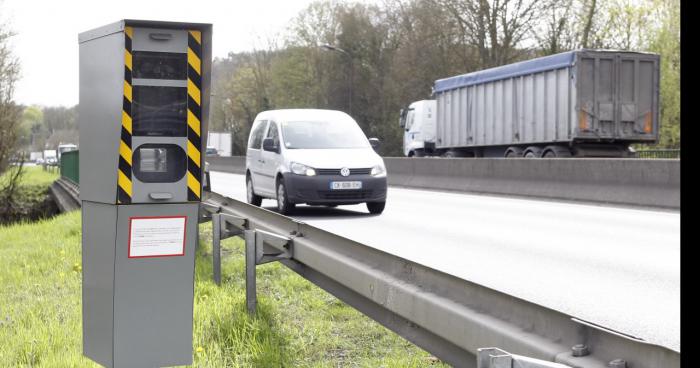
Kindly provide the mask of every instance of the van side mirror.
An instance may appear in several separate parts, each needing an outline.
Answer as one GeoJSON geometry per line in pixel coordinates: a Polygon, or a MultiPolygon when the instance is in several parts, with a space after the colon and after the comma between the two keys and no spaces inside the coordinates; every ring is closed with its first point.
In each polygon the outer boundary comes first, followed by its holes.
{"type": "Polygon", "coordinates": [[[279,153],[279,148],[275,143],[273,138],[265,138],[263,141],[263,150],[268,151],[279,153]]]}
{"type": "Polygon", "coordinates": [[[375,149],[375,150],[379,148],[380,144],[380,140],[377,138],[369,138],[369,142],[372,148],[375,149]]]}
{"type": "Polygon", "coordinates": [[[400,109],[399,125],[401,128],[405,128],[405,111],[404,109],[400,109]]]}

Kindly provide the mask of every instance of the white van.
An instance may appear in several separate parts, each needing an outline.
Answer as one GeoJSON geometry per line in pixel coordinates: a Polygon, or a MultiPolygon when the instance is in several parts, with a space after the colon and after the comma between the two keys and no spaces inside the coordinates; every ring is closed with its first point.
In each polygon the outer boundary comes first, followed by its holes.
{"type": "Polygon", "coordinates": [[[368,139],[352,117],[341,111],[309,109],[269,110],[258,114],[253,124],[249,138],[246,159],[246,181],[248,202],[259,207],[263,198],[276,199],[279,212],[289,215],[297,204],[325,205],[331,206],[366,203],[370,213],[380,214],[385,206],[387,191],[386,169],[383,160],[374,150],[379,142],[376,138],[368,139]]]}

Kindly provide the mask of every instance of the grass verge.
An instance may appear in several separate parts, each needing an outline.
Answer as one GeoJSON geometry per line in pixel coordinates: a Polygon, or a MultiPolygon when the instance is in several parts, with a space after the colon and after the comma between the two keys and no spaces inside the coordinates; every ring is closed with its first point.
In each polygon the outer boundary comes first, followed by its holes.
{"type": "MultiPolygon", "coordinates": [[[[25,221],[32,221],[52,216],[57,210],[55,205],[48,195],[48,189],[52,182],[60,176],[56,173],[44,171],[41,167],[36,166],[23,167],[23,172],[20,178],[20,183],[15,192],[10,195],[9,193],[0,193],[3,203],[0,204],[0,224],[4,224],[25,221]],[[10,198],[6,198],[9,194],[10,198]]],[[[0,188],[4,188],[13,171],[18,169],[13,167],[0,176],[0,188]]]]}
{"type": "MultiPolygon", "coordinates": [[[[252,319],[245,312],[244,250],[242,240],[235,238],[222,241],[224,252],[222,287],[218,287],[211,280],[211,225],[201,225],[201,240],[196,259],[194,325],[193,345],[195,352],[194,367],[444,367],[428,354],[345,304],[278,263],[258,266],[258,315],[252,319]]],[[[46,220],[0,227],[0,257],[4,264],[0,272],[0,361],[3,367],[92,367],[97,366],[82,356],[81,317],[80,213],[76,211],[46,220]]]]}

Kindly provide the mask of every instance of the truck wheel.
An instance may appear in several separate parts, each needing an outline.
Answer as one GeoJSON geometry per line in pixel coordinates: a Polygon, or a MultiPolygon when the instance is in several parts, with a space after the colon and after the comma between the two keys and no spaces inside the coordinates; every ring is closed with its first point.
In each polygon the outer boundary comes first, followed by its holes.
{"type": "Polygon", "coordinates": [[[543,156],[541,157],[548,158],[563,158],[572,157],[572,153],[571,152],[568,148],[561,146],[549,146],[544,148],[545,152],[543,156]]]}
{"type": "Polygon", "coordinates": [[[386,202],[385,201],[383,202],[368,202],[366,203],[368,210],[371,214],[381,214],[383,211],[385,207],[386,202]]]}
{"type": "Polygon", "coordinates": [[[250,175],[247,175],[246,181],[247,201],[248,203],[258,207],[260,206],[262,201],[262,197],[255,194],[254,191],[252,181],[250,175]]]}
{"type": "Polygon", "coordinates": [[[283,178],[280,178],[277,183],[277,208],[280,213],[284,215],[288,215],[292,213],[295,207],[295,203],[290,203],[289,200],[283,178]]]}
{"type": "Polygon", "coordinates": [[[506,152],[505,155],[506,158],[518,158],[523,157],[523,149],[519,147],[509,147],[506,152]]]}
{"type": "Polygon", "coordinates": [[[542,157],[542,150],[540,147],[532,146],[526,149],[523,157],[528,158],[538,158],[542,157]]]}

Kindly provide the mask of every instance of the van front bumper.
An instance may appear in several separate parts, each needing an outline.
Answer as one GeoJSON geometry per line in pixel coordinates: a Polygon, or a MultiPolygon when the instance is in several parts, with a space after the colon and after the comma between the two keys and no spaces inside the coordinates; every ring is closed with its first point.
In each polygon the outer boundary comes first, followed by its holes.
{"type": "Polygon", "coordinates": [[[387,183],[386,176],[382,177],[376,177],[369,175],[353,175],[346,177],[338,175],[327,175],[305,176],[290,173],[283,174],[288,198],[291,203],[295,203],[339,205],[354,204],[369,202],[381,202],[386,201],[387,189],[387,183]],[[350,181],[358,181],[362,183],[362,187],[359,189],[331,190],[331,182],[347,182],[350,181]]]}

